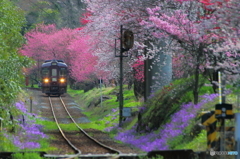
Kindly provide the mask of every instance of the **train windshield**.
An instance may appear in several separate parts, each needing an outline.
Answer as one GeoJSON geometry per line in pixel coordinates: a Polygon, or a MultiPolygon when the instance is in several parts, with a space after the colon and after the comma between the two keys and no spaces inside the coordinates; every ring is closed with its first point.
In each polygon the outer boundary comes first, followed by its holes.
{"type": "Polygon", "coordinates": [[[65,76],[66,74],[66,68],[60,68],[60,76],[65,76]]]}
{"type": "Polygon", "coordinates": [[[47,68],[43,68],[42,71],[42,76],[48,76],[49,74],[49,69],[47,68]]]}
{"type": "Polygon", "coordinates": [[[52,76],[57,76],[57,69],[52,69],[52,76]]]}

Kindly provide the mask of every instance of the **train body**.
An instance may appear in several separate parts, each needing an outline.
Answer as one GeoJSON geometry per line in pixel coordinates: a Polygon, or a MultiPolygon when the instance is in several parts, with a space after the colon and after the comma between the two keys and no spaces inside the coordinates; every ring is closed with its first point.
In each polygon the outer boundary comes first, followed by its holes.
{"type": "Polygon", "coordinates": [[[47,60],[42,64],[41,69],[41,76],[42,80],[41,83],[42,93],[44,93],[48,95],[59,95],[63,94],[67,92],[67,83],[68,71],[68,67],[66,63],[65,64],[63,60],[47,60]]]}

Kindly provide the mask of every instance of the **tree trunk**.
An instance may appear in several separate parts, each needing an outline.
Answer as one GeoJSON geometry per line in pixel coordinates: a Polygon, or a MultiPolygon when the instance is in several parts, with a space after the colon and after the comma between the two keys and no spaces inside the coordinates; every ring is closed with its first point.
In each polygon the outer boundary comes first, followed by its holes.
{"type": "Polygon", "coordinates": [[[194,104],[197,104],[198,103],[198,99],[199,87],[199,66],[197,63],[197,65],[194,76],[195,76],[194,87],[193,91],[194,99],[194,104]]]}
{"type": "Polygon", "coordinates": [[[195,80],[194,81],[194,87],[193,92],[194,100],[194,104],[197,104],[198,102],[199,88],[199,68],[200,60],[201,50],[200,50],[197,56],[197,61],[195,62],[197,62],[194,75],[195,80]]]}

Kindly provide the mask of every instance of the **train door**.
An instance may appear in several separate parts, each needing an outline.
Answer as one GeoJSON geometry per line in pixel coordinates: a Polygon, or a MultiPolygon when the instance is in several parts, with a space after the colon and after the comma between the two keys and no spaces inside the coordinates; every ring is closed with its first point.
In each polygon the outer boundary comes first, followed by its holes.
{"type": "Polygon", "coordinates": [[[58,83],[58,71],[57,67],[53,67],[55,66],[51,67],[50,71],[51,73],[51,89],[50,87],[51,91],[52,92],[56,92],[57,93],[59,88],[58,83]]]}

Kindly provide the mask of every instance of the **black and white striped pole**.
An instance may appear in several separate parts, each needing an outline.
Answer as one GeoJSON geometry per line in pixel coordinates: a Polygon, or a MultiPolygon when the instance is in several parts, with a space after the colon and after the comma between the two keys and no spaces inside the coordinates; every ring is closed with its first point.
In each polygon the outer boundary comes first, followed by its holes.
{"type": "MultiPolygon", "coordinates": [[[[224,93],[225,87],[224,89],[225,85],[225,80],[222,80],[222,72],[220,71],[218,71],[218,75],[219,91],[219,104],[222,104],[226,103],[225,92],[224,93]]],[[[220,119],[221,124],[220,128],[221,126],[220,134],[221,132],[220,138],[221,136],[220,145],[220,151],[225,151],[225,121],[224,117],[220,119]]],[[[224,156],[220,156],[221,159],[224,159],[224,156]]],[[[224,109],[223,107],[222,109],[224,109]]]]}

